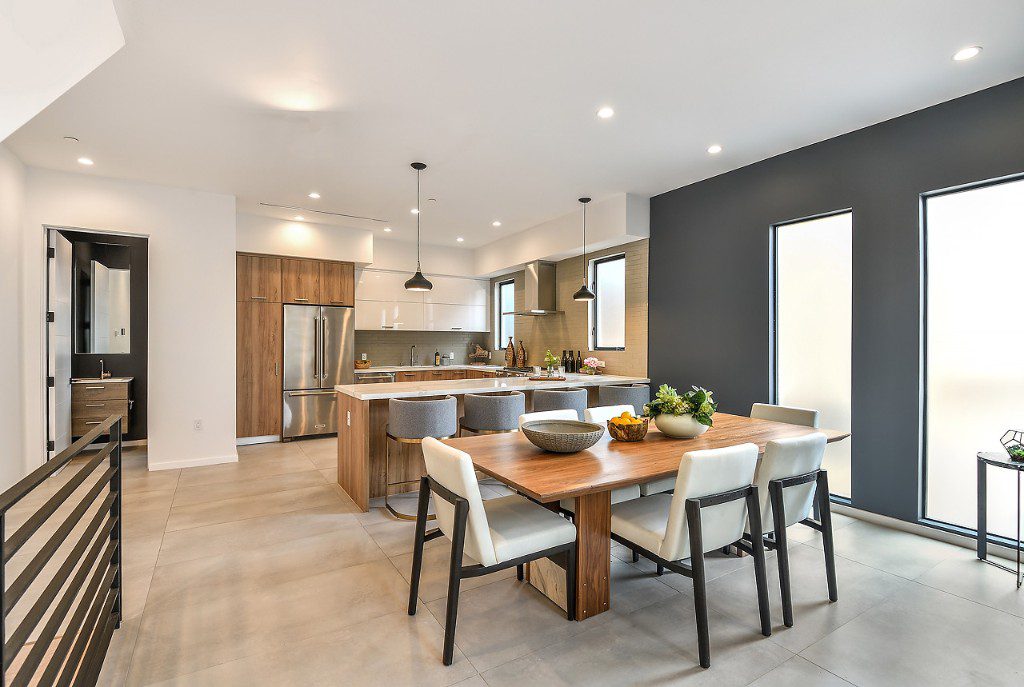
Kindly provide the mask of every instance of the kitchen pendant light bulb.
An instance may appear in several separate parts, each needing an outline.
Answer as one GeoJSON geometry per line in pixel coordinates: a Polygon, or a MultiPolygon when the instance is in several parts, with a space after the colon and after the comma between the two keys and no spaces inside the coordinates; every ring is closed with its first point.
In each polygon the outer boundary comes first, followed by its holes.
{"type": "Polygon", "coordinates": [[[417,179],[417,200],[416,207],[413,212],[416,216],[417,230],[417,269],[415,275],[405,282],[404,287],[406,290],[420,292],[432,290],[432,283],[422,274],[420,260],[420,220],[421,214],[418,209],[421,207],[420,198],[420,172],[426,168],[426,164],[421,162],[415,162],[410,165],[416,171],[417,179]]]}

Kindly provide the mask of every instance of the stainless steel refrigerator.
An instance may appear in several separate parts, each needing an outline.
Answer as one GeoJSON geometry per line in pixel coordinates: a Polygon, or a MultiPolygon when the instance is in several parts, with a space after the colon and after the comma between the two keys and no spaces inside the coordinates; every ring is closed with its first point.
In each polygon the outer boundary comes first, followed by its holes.
{"type": "Polygon", "coordinates": [[[354,380],[353,354],[354,344],[354,310],[350,307],[284,305],[284,360],[282,436],[287,439],[301,436],[337,433],[336,393],[332,388],[339,384],[352,384],[354,380]]]}

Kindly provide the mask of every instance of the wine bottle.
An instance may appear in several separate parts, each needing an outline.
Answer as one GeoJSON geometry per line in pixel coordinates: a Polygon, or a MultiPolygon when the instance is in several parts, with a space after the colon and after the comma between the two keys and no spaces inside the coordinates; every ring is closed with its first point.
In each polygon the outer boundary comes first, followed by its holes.
{"type": "Polygon", "coordinates": [[[566,349],[563,349],[560,361],[560,365],[564,370],[568,371],[567,358],[567,353],[566,349]]]}
{"type": "Polygon", "coordinates": [[[575,369],[576,372],[581,372],[583,369],[583,360],[580,352],[578,349],[576,358],[575,369]]]}
{"type": "Polygon", "coordinates": [[[567,353],[567,358],[566,371],[570,373],[575,372],[575,360],[572,354],[571,349],[567,353]]]}
{"type": "Polygon", "coordinates": [[[440,366],[441,364],[441,357],[439,351],[435,350],[434,361],[434,365],[436,366],[440,366]]]}

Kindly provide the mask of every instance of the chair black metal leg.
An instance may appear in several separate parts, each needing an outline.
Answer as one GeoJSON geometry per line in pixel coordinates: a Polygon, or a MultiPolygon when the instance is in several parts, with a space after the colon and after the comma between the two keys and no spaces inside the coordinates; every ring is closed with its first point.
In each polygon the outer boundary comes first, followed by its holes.
{"type": "Polygon", "coordinates": [[[522,581],[524,580],[524,565],[520,564],[516,566],[517,568],[517,580],[522,581]]]}
{"type": "Polygon", "coordinates": [[[829,599],[832,603],[838,600],[838,595],[835,564],[834,544],[827,474],[826,470],[820,470],[817,477],[816,496],[822,529],[823,546],[824,550],[829,599]]]}
{"type": "Polygon", "coordinates": [[[639,554],[636,550],[632,550],[632,562],[635,563],[639,562],[639,554]]]}
{"type": "Polygon", "coordinates": [[[793,627],[793,615],[791,589],[791,581],[789,563],[784,501],[782,483],[775,481],[770,481],[768,487],[773,516],[773,537],[777,554],[784,624],[788,627],[793,627]]]}
{"type": "Polygon", "coordinates": [[[746,498],[748,513],[749,526],[752,540],[751,547],[753,555],[762,636],[771,636],[771,622],[762,527],[761,522],[758,491],[757,486],[752,486],[751,491],[746,498]]]}
{"type": "Polygon", "coordinates": [[[566,571],[566,592],[567,614],[568,621],[576,621],[576,590],[577,568],[577,550],[575,542],[566,553],[567,558],[566,571]]]}
{"type": "Polygon", "coordinates": [[[454,643],[457,620],[457,616],[465,535],[468,517],[468,502],[461,500],[455,505],[455,513],[451,554],[443,652],[443,665],[451,665],[453,661],[454,643]]]}
{"type": "Polygon", "coordinates": [[[428,506],[430,497],[429,480],[424,476],[420,481],[419,499],[414,542],[414,554],[411,578],[409,604],[408,611],[409,615],[415,615],[417,607],[418,588],[421,574],[428,506]]]}
{"type": "MultiPolygon", "coordinates": [[[[689,535],[691,564],[698,638],[699,659],[700,665],[704,668],[710,668],[710,644],[704,561],[699,502],[695,500],[687,500],[686,505],[687,522],[689,535]]],[[[663,567],[659,565],[659,573],[663,567]]]]}
{"type": "Polygon", "coordinates": [[[661,577],[664,573],[664,566],[660,564],[656,564],[656,574],[661,577]]]}

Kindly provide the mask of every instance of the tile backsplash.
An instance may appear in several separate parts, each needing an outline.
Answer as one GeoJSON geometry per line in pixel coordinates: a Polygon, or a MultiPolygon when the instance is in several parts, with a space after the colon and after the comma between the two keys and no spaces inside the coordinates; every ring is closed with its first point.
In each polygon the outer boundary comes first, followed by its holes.
{"type": "MultiPolygon", "coordinates": [[[[453,364],[466,364],[470,362],[468,356],[475,348],[475,343],[487,350],[491,334],[483,332],[378,331],[357,330],[355,334],[355,358],[359,359],[364,352],[375,366],[408,364],[411,346],[416,345],[417,364],[428,365],[433,363],[434,352],[438,351],[443,355],[450,352],[454,353],[453,364]]],[[[492,354],[492,364],[503,364],[503,359],[498,362],[498,356],[492,354]]]]}

